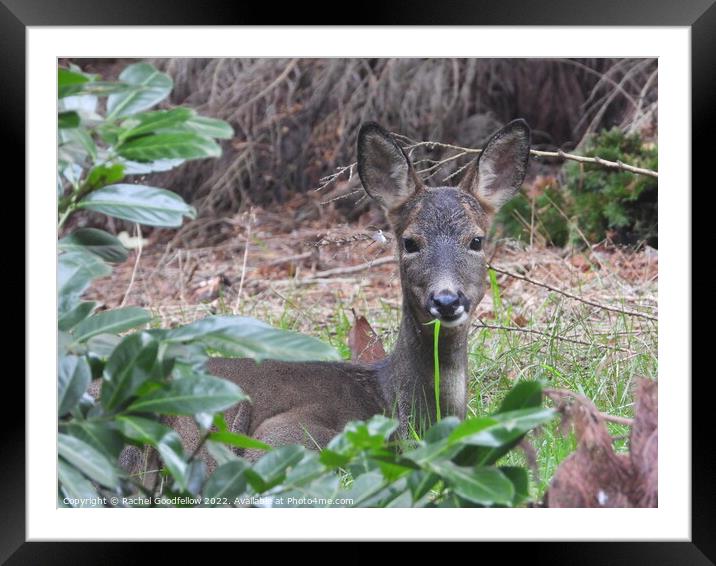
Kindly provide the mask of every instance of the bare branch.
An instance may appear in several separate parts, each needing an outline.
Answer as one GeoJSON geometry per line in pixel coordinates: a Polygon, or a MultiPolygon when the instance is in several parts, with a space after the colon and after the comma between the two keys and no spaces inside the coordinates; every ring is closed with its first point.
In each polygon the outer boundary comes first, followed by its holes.
{"type": "MultiPolygon", "coordinates": [[[[592,404],[593,402],[584,396],[573,391],[565,389],[545,388],[543,390],[544,394],[548,396],[554,400],[555,397],[571,397],[582,403],[592,404]]],[[[599,415],[603,420],[618,424],[629,426],[633,426],[634,422],[634,419],[607,414],[599,411],[599,415]]]]}
{"type": "Polygon", "coordinates": [[[658,321],[658,317],[644,313],[620,308],[607,305],[583,298],[540,281],[537,281],[525,276],[498,268],[493,265],[488,266],[496,272],[518,279],[519,279],[531,284],[542,287],[572,299],[589,305],[594,307],[613,312],[642,318],[654,321],[658,321]]]}
{"type": "Polygon", "coordinates": [[[615,346],[612,346],[585,341],[556,334],[552,334],[536,330],[513,326],[489,325],[481,321],[477,324],[473,324],[472,327],[477,329],[484,328],[489,329],[510,331],[536,335],[548,338],[585,346],[596,347],[628,353],[632,354],[633,352],[627,349],[615,346]]]}
{"type": "MultiPolygon", "coordinates": [[[[531,149],[530,154],[535,157],[542,158],[553,158],[597,165],[609,169],[624,171],[654,178],[658,178],[658,171],[642,168],[619,161],[612,161],[596,156],[582,156],[565,152],[560,149],[555,151],[546,151],[531,149]]],[[[437,142],[427,141],[425,142],[414,142],[404,146],[406,152],[411,152],[420,147],[439,148],[451,150],[457,153],[439,161],[430,160],[430,165],[416,172],[427,175],[426,179],[432,177],[443,165],[467,155],[479,155],[483,149],[473,149],[437,142]]],[[[348,171],[350,178],[357,163],[353,163],[347,166],[339,168],[336,173],[322,178],[321,183],[315,190],[321,190],[336,180],[348,171]]],[[[443,180],[446,181],[453,177],[466,168],[466,164],[443,180]]],[[[413,141],[403,136],[393,133],[396,138],[405,141],[413,141]]]]}

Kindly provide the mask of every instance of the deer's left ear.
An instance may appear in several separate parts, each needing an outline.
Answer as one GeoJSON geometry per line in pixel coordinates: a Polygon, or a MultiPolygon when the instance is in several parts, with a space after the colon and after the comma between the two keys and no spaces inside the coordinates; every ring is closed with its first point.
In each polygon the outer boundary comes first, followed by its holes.
{"type": "Polygon", "coordinates": [[[524,120],[518,119],[510,122],[492,136],[477,159],[468,167],[460,183],[459,187],[473,194],[488,213],[494,213],[518,192],[526,175],[530,152],[530,128],[524,120]]]}

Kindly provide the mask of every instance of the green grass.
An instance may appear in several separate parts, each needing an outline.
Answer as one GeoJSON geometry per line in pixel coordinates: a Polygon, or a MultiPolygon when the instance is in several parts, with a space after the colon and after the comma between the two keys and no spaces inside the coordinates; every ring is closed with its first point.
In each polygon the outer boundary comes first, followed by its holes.
{"type": "MultiPolygon", "coordinates": [[[[656,329],[645,324],[638,334],[618,334],[624,332],[634,332],[633,321],[622,315],[605,320],[611,325],[606,333],[585,335],[586,316],[566,315],[559,302],[548,327],[536,320],[529,321],[525,329],[536,328],[553,336],[573,336],[577,331],[584,340],[594,342],[591,346],[576,344],[555,338],[542,337],[513,331],[486,329],[477,330],[471,337],[468,344],[470,364],[469,389],[469,413],[476,415],[487,414],[497,409],[504,394],[516,380],[525,379],[539,380],[545,388],[567,389],[581,393],[594,402],[600,411],[616,416],[633,417],[632,384],[636,376],[657,378],[656,329]],[[620,347],[631,351],[627,352],[610,349],[616,336],[620,347]]],[[[541,430],[541,434],[530,439],[537,452],[537,474],[532,483],[532,497],[541,499],[558,465],[577,447],[573,432],[564,437],[558,430],[559,424],[556,420],[541,430]]],[[[526,465],[526,457],[517,450],[505,457],[505,465],[526,465]]],[[[611,436],[627,436],[629,427],[609,423],[611,436]]],[[[628,443],[625,437],[613,443],[617,451],[627,451],[628,443]]]]}

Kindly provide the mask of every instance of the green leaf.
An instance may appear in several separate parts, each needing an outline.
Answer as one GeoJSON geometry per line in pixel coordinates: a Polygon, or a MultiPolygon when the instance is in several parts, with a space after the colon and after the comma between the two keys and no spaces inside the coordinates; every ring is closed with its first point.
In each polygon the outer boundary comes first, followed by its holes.
{"type": "Polygon", "coordinates": [[[83,320],[89,316],[96,307],[98,303],[94,301],[87,301],[79,303],[72,309],[58,319],[58,330],[63,331],[67,331],[71,329],[83,320]]]}
{"type": "Polygon", "coordinates": [[[75,72],[62,68],[58,68],[58,98],[62,98],[74,94],[80,90],[81,90],[83,84],[89,81],[90,78],[81,73],[75,72]]]}
{"type": "Polygon", "coordinates": [[[90,171],[86,183],[93,188],[97,188],[121,181],[125,175],[125,168],[123,164],[114,164],[110,165],[104,164],[93,167],[90,171]]]}
{"type": "Polygon", "coordinates": [[[65,497],[71,499],[79,501],[75,502],[70,502],[71,506],[87,508],[90,507],[103,507],[100,497],[91,482],[86,479],[78,470],[63,460],[59,458],[58,467],[58,476],[61,488],[65,497]]]}
{"type": "Polygon", "coordinates": [[[119,94],[110,94],[107,104],[108,119],[131,115],[148,109],[160,102],[169,95],[173,87],[173,81],[169,76],[159,71],[150,64],[142,62],[130,65],[123,70],[119,77],[120,81],[132,85],[141,87],[141,89],[119,94]]]}
{"type": "Polygon", "coordinates": [[[191,108],[179,107],[169,110],[161,110],[136,114],[121,124],[124,131],[121,135],[124,140],[146,134],[183,125],[196,114],[191,108]]]}
{"type": "Polygon", "coordinates": [[[417,501],[427,494],[435,484],[439,481],[440,477],[434,473],[422,470],[418,470],[411,473],[408,477],[408,485],[412,494],[413,500],[417,501]]]}
{"type": "Polygon", "coordinates": [[[228,462],[238,460],[239,458],[230,448],[223,444],[210,441],[207,440],[206,447],[209,454],[216,462],[219,466],[228,462]]]}
{"type": "Polygon", "coordinates": [[[59,316],[62,317],[76,307],[81,295],[95,278],[106,276],[111,273],[111,268],[97,257],[87,252],[78,250],[61,254],[58,259],[58,308],[59,316]]]}
{"type": "Polygon", "coordinates": [[[118,336],[109,334],[104,334],[93,337],[89,340],[87,344],[88,351],[100,358],[105,359],[109,357],[122,340],[122,338],[118,336]]]}
{"type": "Polygon", "coordinates": [[[456,494],[474,503],[487,506],[498,504],[503,505],[510,505],[514,496],[514,488],[511,481],[497,469],[484,467],[470,468],[458,466],[448,461],[432,462],[429,469],[439,475],[452,486],[456,494]]]}
{"type": "Polygon", "coordinates": [[[180,378],[135,400],[128,408],[127,412],[154,412],[162,414],[179,415],[192,415],[202,412],[215,412],[224,410],[247,398],[238,386],[228,380],[204,374],[197,374],[193,376],[180,378]]]}
{"type": "Polygon", "coordinates": [[[62,423],[62,432],[66,432],[90,445],[103,454],[111,461],[117,460],[125,444],[121,436],[114,428],[114,424],[106,421],[100,421],[96,422],[78,419],[74,419],[67,423],[62,423]]]}
{"type": "Polygon", "coordinates": [[[158,354],[158,342],[145,332],[140,332],[126,337],[115,349],[110,356],[104,368],[101,398],[102,405],[109,411],[114,410],[133,395],[137,390],[151,375],[158,354]]]}
{"type": "Polygon", "coordinates": [[[81,440],[72,436],[60,433],[58,437],[58,451],[59,455],[80,470],[89,478],[108,488],[115,488],[119,486],[119,478],[114,468],[106,457],[92,446],[81,440]]]}
{"type": "Polygon", "coordinates": [[[96,255],[107,262],[118,263],[125,261],[128,257],[128,251],[117,238],[110,234],[101,230],[93,228],[79,228],[69,235],[59,240],[58,245],[59,249],[65,251],[77,250],[79,249],[88,251],[96,255]]]}
{"type": "Polygon", "coordinates": [[[91,193],[78,203],[78,207],[87,209],[137,223],[160,227],[177,227],[181,225],[183,217],[196,218],[196,212],[194,208],[185,203],[179,195],[166,190],[142,185],[116,184],[101,188],[91,193]]]}
{"type": "Polygon", "coordinates": [[[77,128],[80,124],[80,117],[78,113],[74,111],[69,111],[65,112],[60,112],[58,115],[58,127],[66,129],[77,128]]]}
{"type": "Polygon", "coordinates": [[[60,157],[60,162],[64,160],[78,164],[82,163],[86,157],[90,157],[93,161],[97,159],[97,149],[96,145],[88,131],[82,127],[59,130],[59,142],[58,150],[60,157]]]}
{"type": "Polygon", "coordinates": [[[187,490],[189,480],[187,463],[184,458],[183,449],[180,437],[176,431],[156,421],[140,417],[120,415],[116,420],[119,431],[127,438],[141,445],[148,444],[156,448],[165,465],[182,490],[187,490]]]}
{"type": "Polygon", "coordinates": [[[259,493],[271,488],[281,482],[284,477],[287,470],[296,465],[305,457],[306,450],[303,446],[295,445],[288,445],[276,448],[262,457],[254,464],[252,468],[246,470],[246,477],[252,487],[259,493]]]}
{"type": "Polygon", "coordinates": [[[245,493],[247,484],[245,473],[249,465],[244,461],[237,459],[220,465],[209,478],[204,487],[202,494],[204,498],[226,498],[233,499],[240,496],[245,493]]]}
{"type": "Polygon", "coordinates": [[[122,162],[125,168],[125,175],[146,175],[157,172],[165,172],[173,169],[185,163],[185,159],[164,159],[146,163],[141,163],[129,160],[123,160],[122,162]]]}
{"type": "Polygon", "coordinates": [[[116,334],[149,322],[151,319],[151,315],[143,309],[136,307],[124,307],[98,313],[82,321],[75,329],[73,333],[77,342],[84,342],[94,336],[104,333],[116,334]]]}
{"type": "Polygon", "coordinates": [[[477,430],[471,429],[470,425],[465,423],[456,429],[451,436],[450,441],[465,445],[465,449],[456,460],[459,464],[466,464],[489,465],[494,463],[518,444],[521,438],[531,429],[552,419],[556,413],[551,409],[537,407],[525,409],[494,414],[491,418],[495,420],[495,424],[477,430]]]}
{"type": "Polygon", "coordinates": [[[239,357],[250,357],[260,361],[266,359],[294,361],[325,360],[339,360],[340,356],[334,349],[315,338],[289,331],[272,328],[263,322],[247,317],[213,316],[195,322],[189,325],[171,330],[165,338],[169,341],[182,341],[197,340],[208,347],[224,355],[239,357]]]}
{"type": "Polygon", "coordinates": [[[63,356],[59,361],[58,376],[58,415],[63,416],[72,410],[77,404],[89,385],[91,378],[91,370],[84,355],[80,357],[71,355],[63,356]]]}
{"type": "Polygon", "coordinates": [[[539,407],[494,414],[490,417],[466,420],[453,431],[449,438],[450,443],[458,443],[492,447],[500,447],[521,436],[536,426],[552,419],[556,413],[552,409],[539,407]]]}
{"type": "Polygon", "coordinates": [[[318,454],[314,451],[308,451],[300,462],[287,472],[285,479],[284,485],[293,486],[303,484],[316,478],[325,472],[326,468],[321,463],[318,454]]]}
{"type": "Polygon", "coordinates": [[[183,126],[188,128],[201,135],[213,138],[224,139],[231,139],[234,135],[234,131],[230,124],[222,120],[201,116],[192,116],[183,126]]]}
{"type": "Polygon", "coordinates": [[[515,494],[512,503],[513,508],[518,506],[529,497],[529,482],[527,470],[521,467],[502,466],[498,468],[513,484],[515,494]]]}
{"type": "Polygon", "coordinates": [[[221,431],[219,432],[213,432],[209,434],[208,439],[213,441],[231,445],[241,448],[250,449],[271,450],[272,447],[258,440],[242,434],[225,431],[221,431]]]}
{"type": "Polygon", "coordinates": [[[498,410],[497,413],[501,413],[534,407],[540,407],[542,403],[542,387],[538,381],[523,380],[515,384],[505,397],[498,410]]]}
{"type": "Polygon", "coordinates": [[[221,147],[210,138],[191,132],[172,132],[151,134],[132,138],[120,144],[117,148],[117,152],[126,159],[139,162],[151,162],[162,159],[196,159],[221,156],[221,147]]]}

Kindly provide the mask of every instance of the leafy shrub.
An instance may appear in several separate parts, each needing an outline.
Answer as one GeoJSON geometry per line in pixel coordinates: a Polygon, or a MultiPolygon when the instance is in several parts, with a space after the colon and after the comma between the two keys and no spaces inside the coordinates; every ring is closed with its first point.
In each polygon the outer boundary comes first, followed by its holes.
{"type": "MultiPolygon", "coordinates": [[[[605,168],[599,165],[568,162],[564,168],[564,183],[561,187],[556,183],[547,185],[534,199],[537,230],[550,242],[559,246],[583,243],[583,237],[593,244],[608,237],[618,244],[636,244],[643,241],[654,247],[658,247],[658,184],[656,178],[605,168]]],[[[594,137],[584,148],[585,155],[595,155],[610,161],[619,161],[647,169],[657,170],[657,149],[655,144],[643,142],[638,134],[626,135],[616,127],[594,137]]],[[[500,211],[499,219],[508,235],[522,239],[529,239],[529,229],[533,206],[528,197],[520,195],[500,211]]]]}
{"type": "MultiPolygon", "coordinates": [[[[247,397],[234,383],[205,373],[204,364],[210,354],[281,360],[340,359],[333,349],[314,338],[273,328],[249,317],[213,316],[174,329],[144,329],[153,317],[146,310],[131,306],[96,313],[97,304],[81,297],[94,279],[111,274],[110,264],[127,260],[127,251],[113,235],[98,229],[81,228],[60,239],[58,263],[58,506],[222,506],[226,505],[483,506],[511,506],[521,504],[527,496],[527,471],[521,468],[497,466],[497,462],[531,429],[553,417],[553,410],[542,408],[540,385],[531,381],[516,385],[495,415],[460,422],[450,417],[433,426],[419,443],[398,451],[392,437],[398,422],[379,415],[367,422],[351,422],[320,454],[295,445],[273,449],[257,440],[228,431],[222,412],[247,397]],[[127,445],[150,446],[159,454],[164,480],[160,496],[120,468],[120,456],[127,445]],[[164,415],[191,415],[203,433],[202,441],[219,465],[211,476],[196,453],[186,454],[177,432],[161,422],[164,415]],[[266,449],[266,455],[251,465],[230,448],[266,449]],[[90,395],[91,381],[101,379],[101,389],[90,395]]],[[[215,156],[220,149],[213,139],[232,135],[229,126],[218,120],[197,116],[189,109],[148,110],[168,96],[172,80],[144,62],[125,68],[118,83],[103,82],[76,69],[59,69],[59,154],[58,169],[59,225],[77,210],[91,210],[134,222],[156,226],[178,226],[194,210],[175,194],[157,187],[121,183],[125,176],[175,167],[186,160],[215,156]],[[106,98],[106,115],[99,114],[99,97],[106,98]]]]}

